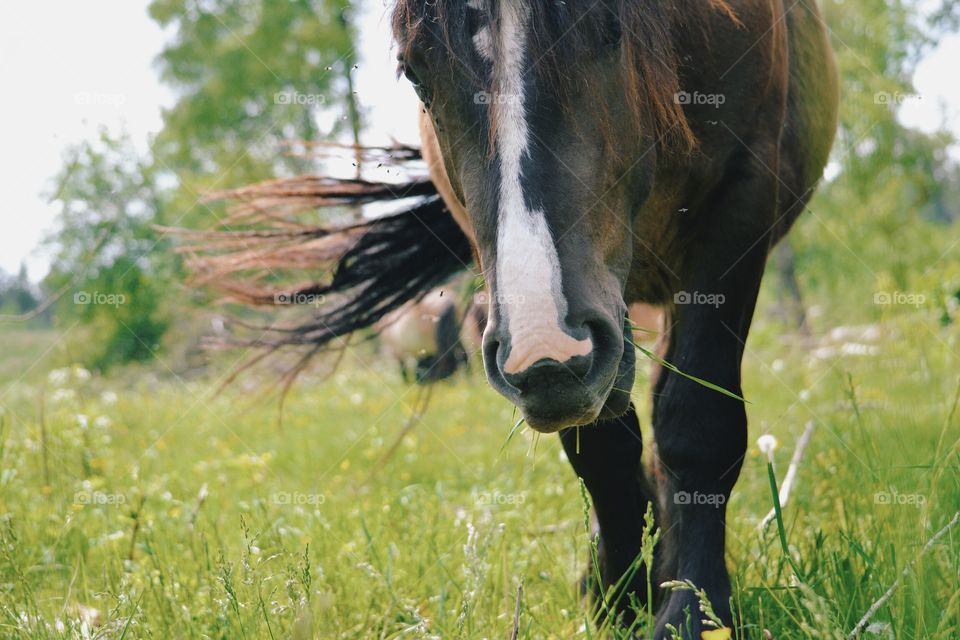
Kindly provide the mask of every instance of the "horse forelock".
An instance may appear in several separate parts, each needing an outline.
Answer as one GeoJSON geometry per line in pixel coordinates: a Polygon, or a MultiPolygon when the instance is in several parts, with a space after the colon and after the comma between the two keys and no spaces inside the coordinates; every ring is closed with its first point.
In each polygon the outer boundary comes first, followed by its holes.
{"type": "MultiPolygon", "coordinates": [[[[565,107],[570,104],[569,96],[591,82],[586,65],[597,56],[598,46],[618,46],[625,74],[624,83],[638,126],[645,127],[662,151],[685,154],[696,149],[696,139],[678,100],[680,62],[674,43],[678,33],[698,26],[706,30],[712,13],[720,13],[736,24],[739,20],[727,0],[666,0],[662,2],[640,2],[636,0],[612,0],[555,2],[547,0],[397,0],[392,20],[402,59],[417,46],[440,47],[480,89],[494,93],[503,81],[496,77],[502,53],[502,38],[498,37],[505,5],[517,5],[525,9],[530,35],[526,44],[534,72],[546,81],[565,107]]],[[[619,135],[614,124],[601,117],[604,133],[608,136],[619,135]]],[[[496,109],[490,109],[491,131],[496,128],[496,109]]]]}

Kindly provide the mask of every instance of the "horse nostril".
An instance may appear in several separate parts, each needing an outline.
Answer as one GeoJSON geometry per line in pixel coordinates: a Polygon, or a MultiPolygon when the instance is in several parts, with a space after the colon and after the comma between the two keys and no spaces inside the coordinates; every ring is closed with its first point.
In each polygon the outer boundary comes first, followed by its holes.
{"type": "Polygon", "coordinates": [[[495,336],[485,334],[482,339],[481,348],[483,361],[488,370],[499,368],[497,364],[498,360],[498,356],[501,346],[501,340],[495,336]]]}
{"type": "MultiPolygon", "coordinates": [[[[616,381],[624,351],[619,327],[596,312],[587,321],[572,322],[568,316],[561,335],[534,331],[516,335],[507,331],[488,328],[484,335],[483,352],[487,379],[496,390],[519,407],[531,428],[544,433],[570,426],[588,424],[596,420],[609,398],[611,389],[616,381]]],[[[628,368],[632,379],[632,361],[628,368]]]]}
{"type": "Polygon", "coordinates": [[[618,328],[602,316],[594,316],[584,320],[568,323],[577,328],[569,332],[565,331],[561,340],[556,335],[528,334],[514,336],[492,331],[485,334],[483,348],[485,365],[489,380],[508,397],[519,395],[529,402],[536,398],[545,401],[562,403],[585,393],[589,395],[605,385],[614,374],[623,351],[622,336],[618,335],[618,328]],[[577,347],[571,350],[570,343],[577,347]]]}

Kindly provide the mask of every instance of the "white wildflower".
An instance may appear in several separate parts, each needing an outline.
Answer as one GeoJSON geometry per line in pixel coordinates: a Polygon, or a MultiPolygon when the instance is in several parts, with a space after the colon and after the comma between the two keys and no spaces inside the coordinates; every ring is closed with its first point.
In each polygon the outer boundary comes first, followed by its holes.
{"type": "Polygon", "coordinates": [[[48,375],[48,380],[51,384],[60,386],[66,384],[69,379],[70,369],[63,368],[57,369],[51,370],[48,375]]]}
{"type": "Polygon", "coordinates": [[[877,636],[883,638],[888,638],[892,640],[895,637],[890,623],[884,622],[874,622],[869,624],[865,630],[865,635],[877,636]]]}
{"type": "Polygon", "coordinates": [[[79,604],[77,609],[81,622],[91,628],[99,627],[101,623],[101,612],[95,608],[79,604]]]}
{"type": "Polygon", "coordinates": [[[51,396],[51,400],[55,403],[67,402],[75,397],[75,392],[71,389],[61,389],[63,388],[55,390],[51,396]]]}
{"type": "Polygon", "coordinates": [[[761,452],[765,454],[772,462],[774,450],[778,447],[778,440],[771,434],[764,434],[757,439],[757,445],[761,452]]]}

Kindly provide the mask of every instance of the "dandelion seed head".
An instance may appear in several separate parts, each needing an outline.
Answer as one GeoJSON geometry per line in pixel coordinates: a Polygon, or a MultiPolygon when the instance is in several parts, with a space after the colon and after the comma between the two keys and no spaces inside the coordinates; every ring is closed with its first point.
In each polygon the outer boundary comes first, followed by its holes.
{"type": "Polygon", "coordinates": [[[778,446],[778,440],[771,434],[764,434],[757,439],[757,445],[761,452],[765,454],[769,457],[772,456],[773,452],[778,446]]]}

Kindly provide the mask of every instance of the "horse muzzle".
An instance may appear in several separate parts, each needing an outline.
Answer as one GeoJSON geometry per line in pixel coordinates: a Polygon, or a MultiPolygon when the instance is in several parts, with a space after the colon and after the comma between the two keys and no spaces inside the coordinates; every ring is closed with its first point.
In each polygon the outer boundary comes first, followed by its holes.
{"type": "Polygon", "coordinates": [[[599,317],[584,323],[577,329],[564,331],[564,336],[543,334],[516,336],[504,335],[492,325],[484,336],[484,361],[488,380],[495,389],[519,408],[528,426],[541,433],[549,433],[570,427],[588,425],[599,420],[620,416],[628,409],[634,374],[635,357],[632,347],[626,349],[623,327],[599,317]]]}

